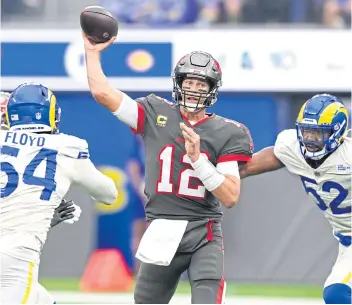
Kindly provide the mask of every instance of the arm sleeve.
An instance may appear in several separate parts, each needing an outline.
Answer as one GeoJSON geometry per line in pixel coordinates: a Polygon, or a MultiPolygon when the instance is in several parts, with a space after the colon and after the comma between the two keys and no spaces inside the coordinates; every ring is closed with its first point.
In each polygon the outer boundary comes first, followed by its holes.
{"type": "Polygon", "coordinates": [[[224,175],[229,175],[234,176],[240,179],[239,168],[238,162],[236,161],[227,161],[225,162],[221,162],[217,164],[216,168],[218,171],[219,172],[224,175]]]}
{"type": "Polygon", "coordinates": [[[251,160],[253,153],[254,148],[252,139],[249,131],[246,126],[242,125],[240,127],[236,126],[229,126],[231,129],[230,135],[221,152],[219,158],[218,156],[217,164],[225,162],[233,161],[240,162],[247,162],[251,160]]]}
{"type": "Polygon", "coordinates": [[[138,123],[144,120],[144,114],[138,103],[132,99],[132,98],[125,94],[122,96],[124,96],[120,106],[117,111],[113,112],[113,116],[114,115],[121,121],[126,124],[131,128],[134,130],[138,130],[138,123]]]}
{"type": "Polygon", "coordinates": [[[117,194],[117,190],[114,181],[96,169],[94,165],[91,161],[87,141],[73,136],[62,135],[65,144],[60,149],[60,154],[66,157],[75,159],[73,164],[72,173],[72,183],[82,187],[87,192],[96,200],[105,203],[112,203],[116,200],[117,194]]]}
{"type": "MultiPolygon", "coordinates": [[[[137,120],[134,121],[134,125],[130,124],[132,131],[136,134],[140,134],[144,138],[149,135],[152,136],[153,134],[153,129],[152,125],[156,123],[158,118],[158,114],[162,110],[166,111],[166,107],[174,106],[174,104],[165,99],[152,94],[145,97],[138,98],[134,101],[132,100],[136,106],[134,110],[134,117],[137,117],[137,120]]],[[[129,104],[131,104],[131,100],[129,100],[129,104]]],[[[123,112],[125,108],[121,108],[123,112]]]]}
{"type": "Polygon", "coordinates": [[[74,173],[73,183],[85,189],[89,193],[91,197],[97,201],[109,204],[113,203],[116,199],[118,194],[115,184],[113,180],[103,174],[97,169],[95,167],[91,160],[87,158],[83,158],[81,159],[77,159],[75,164],[74,173]]]}
{"type": "Polygon", "coordinates": [[[123,122],[128,125],[135,134],[140,134],[143,138],[145,135],[147,130],[148,120],[153,117],[153,112],[154,114],[152,102],[148,97],[142,97],[134,100],[124,93],[124,97],[118,110],[113,113],[117,118],[123,122]]]}

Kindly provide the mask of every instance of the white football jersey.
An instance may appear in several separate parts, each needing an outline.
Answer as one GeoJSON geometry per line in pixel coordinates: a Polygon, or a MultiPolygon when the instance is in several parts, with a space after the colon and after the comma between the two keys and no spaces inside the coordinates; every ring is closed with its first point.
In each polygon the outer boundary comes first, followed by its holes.
{"type": "Polygon", "coordinates": [[[351,236],[351,184],[352,162],[352,138],[346,138],[339,148],[334,152],[316,169],[313,168],[308,165],[300,150],[300,145],[297,139],[297,134],[295,129],[285,130],[278,135],[274,148],[274,152],[276,156],[286,167],[290,172],[300,176],[304,187],[306,191],[313,199],[318,206],[324,213],[331,225],[336,236],[341,241],[342,236],[351,236]]]}
{"type": "Polygon", "coordinates": [[[97,200],[108,203],[115,202],[117,192],[114,182],[96,169],[89,159],[88,145],[86,141],[73,136],[62,134],[53,135],[49,134],[37,134],[25,132],[1,131],[0,136],[1,153],[0,158],[1,169],[0,176],[1,195],[0,204],[0,251],[21,259],[28,259],[24,252],[24,257],[18,252],[18,248],[34,250],[39,254],[46,238],[54,212],[72,184],[77,184],[85,188],[88,193],[97,200]]]}

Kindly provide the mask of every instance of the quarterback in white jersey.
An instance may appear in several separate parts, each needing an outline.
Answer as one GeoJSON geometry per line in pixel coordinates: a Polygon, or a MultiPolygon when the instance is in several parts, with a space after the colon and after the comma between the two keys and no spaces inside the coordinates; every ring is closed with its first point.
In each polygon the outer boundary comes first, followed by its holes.
{"type": "Polygon", "coordinates": [[[312,198],[322,211],[332,227],[334,236],[339,240],[339,254],[331,273],[325,282],[323,295],[326,304],[351,304],[352,265],[351,226],[351,190],[352,158],[352,139],[347,137],[348,111],[341,101],[332,95],[322,94],[313,97],[303,105],[296,121],[296,130],[285,130],[278,135],[275,146],[266,148],[255,154],[252,160],[241,168],[240,173],[242,178],[275,170],[285,166],[289,172],[299,175],[305,190],[312,198]]]}
{"type": "Polygon", "coordinates": [[[117,192],[114,182],[96,169],[89,158],[88,145],[86,141],[72,136],[58,133],[58,124],[60,120],[60,109],[52,92],[44,86],[35,84],[23,84],[13,91],[8,101],[6,116],[9,130],[1,132],[0,139],[1,152],[0,159],[1,168],[0,179],[1,190],[0,221],[1,294],[0,298],[1,304],[34,302],[38,299],[37,292],[38,270],[41,250],[46,240],[48,231],[55,211],[68,191],[71,185],[79,185],[96,200],[109,204],[116,200],[117,192]]]}

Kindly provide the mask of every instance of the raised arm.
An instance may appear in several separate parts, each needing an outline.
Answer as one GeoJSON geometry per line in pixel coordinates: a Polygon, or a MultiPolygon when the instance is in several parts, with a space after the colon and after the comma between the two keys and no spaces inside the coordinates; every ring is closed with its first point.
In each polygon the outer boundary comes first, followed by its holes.
{"type": "Polygon", "coordinates": [[[112,44],[115,41],[116,37],[111,38],[108,42],[105,43],[95,44],[89,40],[87,36],[82,32],[84,43],[86,59],[86,64],[88,81],[91,93],[98,103],[109,109],[112,112],[116,112],[119,108],[125,94],[121,91],[112,87],[109,83],[107,78],[104,73],[102,69],[100,58],[102,51],[112,44]]]}
{"type": "Polygon", "coordinates": [[[138,125],[138,120],[140,122],[138,106],[137,102],[132,99],[123,92],[111,86],[102,69],[100,57],[103,50],[112,44],[116,37],[114,37],[105,43],[95,44],[90,41],[84,33],[82,33],[84,42],[86,60],[87,76],[90,90],[95,100],[100,104],[109,110],[120,120],[137,131],[138,125]]]}
{"type": "Polygon", "coordinates": [[[253,155],[251,160],[245,164],[240,166],[240,177],[245,178],[249,176],[258,175],[263,173],[272,171],[277,170],[285,166],[276,156],[274,152],[274,146],[270,146],[265,148],[258,152],[253,155]]]}

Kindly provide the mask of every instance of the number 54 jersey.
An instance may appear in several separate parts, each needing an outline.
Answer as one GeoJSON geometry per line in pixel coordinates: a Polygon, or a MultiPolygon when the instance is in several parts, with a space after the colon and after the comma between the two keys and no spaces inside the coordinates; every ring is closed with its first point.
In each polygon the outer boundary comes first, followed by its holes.
{"type": "Polygon", "coordinates": [[[317,205],[324,213],[331,225],[333,229],[335,237],[339,240],[342,245],[349,246],[351,243],[351,187],[352,161],[352,139],[346,138],[339,148],[335,151],[316,169],[308,165],[300,151],[300,145],[297,139],[296,130],[285,130],[278,135],[275,145],[274,152],[277,157],[286,167],[291,172],[300,176],[302,182],[306,192],[311,196],[317,205]]]}
{"type": "Polygon", "coordinates": [[[102,199],[105,202],[113,202],[116,198],[117,192],[114,183],[96,169],[89,159],[88,145],[85,140],[63,134],[54,135],[48,134],[37,134],[25,132],[2,131],[0,135],[0,164],[1,168],[0,177],[1,194],[0,205],[0,252],[22,259],[29,259],[24,251],[18,251],[19,248],[30,249],[29,253],[37,252],[39,254],[46,239],[54,211],[68,191],[73,182],[83,187],[98,200],[102,199]]]}

